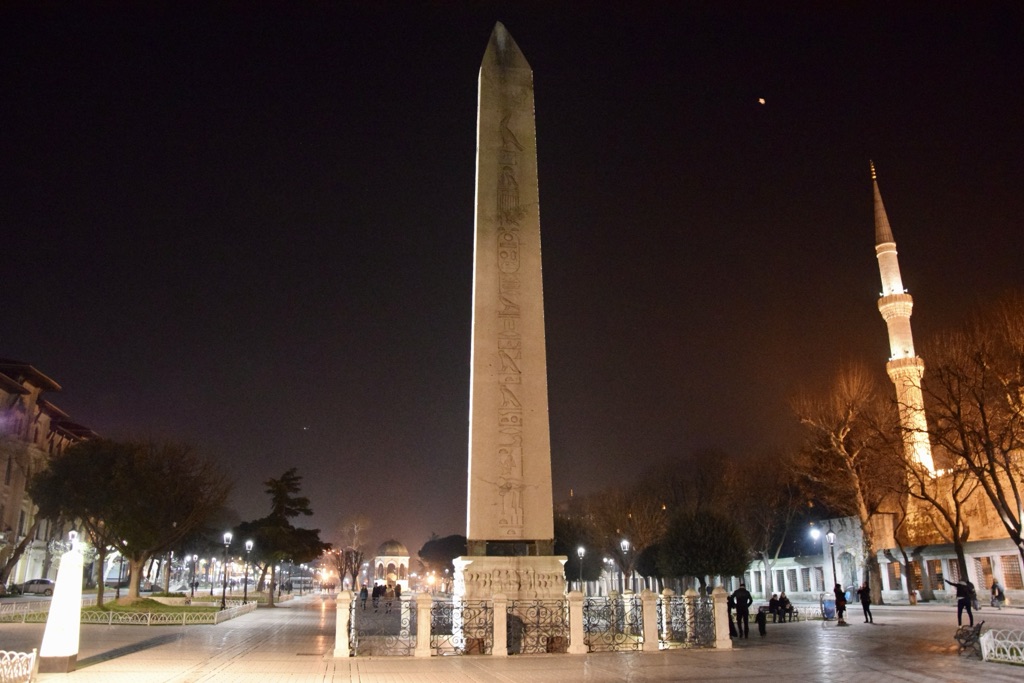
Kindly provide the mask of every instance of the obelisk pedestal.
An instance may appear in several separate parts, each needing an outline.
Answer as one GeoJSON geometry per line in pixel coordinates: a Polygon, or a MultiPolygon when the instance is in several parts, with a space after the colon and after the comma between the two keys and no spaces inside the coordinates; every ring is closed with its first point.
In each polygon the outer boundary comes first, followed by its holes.
{"type": "Polygon", "coordinates": [[[501,593],[511,600],[562,597],[565,591],[563,565],[567,558],[553,556],[553,514],[540,234],[536,135],[532,70],[521,51],[500,22],[493,30],[479,74],[477,170],[467,527],[468,554],[456,560],[455,594],[473,600],[501,593]]]}

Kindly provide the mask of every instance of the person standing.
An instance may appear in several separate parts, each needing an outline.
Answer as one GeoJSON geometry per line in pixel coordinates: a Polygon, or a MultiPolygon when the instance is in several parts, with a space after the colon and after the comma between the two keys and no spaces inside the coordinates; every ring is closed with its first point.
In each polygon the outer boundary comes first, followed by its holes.
{"type": "Polygon", "coordinates": [[[865,619],[865,623],[873,623],[873,617],[871,613],[871,592],[866,580],[858,590],[857,594],[863,608],[865,619]]]}
{"type": "Polygon", "coordinates": [[[736,607],[736,623],[738,636],[744,638],[748,638],[749,634],[749,609],[753,602],[753,598],[746,588],[744,583],[741,582],[738,589],[732,594],[736,607]]]}
{"type": "Polygon", "coordinates": [[[845,593],[839,583],[835,583],[834,592],[837,615],[838,620],[836,625],[844,626],[848,624],[845,621],[845,616],[846,602],[845,593]]]}
{"type": "Polygon", "coordinates": [[[968,615],[970,626],[973,626],[972,600],[974,599],[974,586],[970,581],[962,580],[954,583],[944,578],[945,583],[955,587],[957,600],[957,612],[958,626],[962,625],[962,615],[965,609],[968,615]]]}

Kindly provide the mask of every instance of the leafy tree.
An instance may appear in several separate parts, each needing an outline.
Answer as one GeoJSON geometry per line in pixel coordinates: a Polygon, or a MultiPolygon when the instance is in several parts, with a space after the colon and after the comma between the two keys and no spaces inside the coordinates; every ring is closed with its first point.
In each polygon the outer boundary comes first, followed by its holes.
{"type": "Polygon", "coordinates": [[[221,507],[231,488],[220,469],[189,447],[175,444],[129,443],[97,439],[75,444],[51,459],[46,470],[34,476],[29,492],[45,517],[81,520],[100,553],[108,546],[114,546],[129,561],[129,599],[138,598],[138,581],[143,566],[151,557],[176,547],[221,507]]]}
{"type": "Polygon", "coordinates": [[[702,512],[684,512],[673,517],[664,538],[659,545],[657,564],[660,573],[667,577],[696,577],[703,592],[707,592],[708,578],[716,576],[738,576],[745,572],[750,562],[749,545],[739,525],[726,515],[706,511],[702,512]]]}
{"type": "Polygon", "coordinates": [[[418,552],[418,557],[423,564],[425,571],[434,572],[438,575],[442,575],[446,569],[454,575],[454,558],[465,555],[467,551],[467,537],[457,534],[444,537],[437,537],[435,533],[423,546],[418,552]]]}
{"type": "Polygon", "coordinates": [[[260,583],[263,584],[269,571],[270,575],[268,605],[274,606],[274,594],[277,582],[276,567],[283,562],[304,563],[319,557],[330,548],[330,544],[322,542],[319,536],[320,530],[294,527],[290,520],[300,515],[312,515],[309,498],[300,495],[302,478],[297,472],[297,468],[289,468],[278,478],[265,481],[265,491],[271,498],[270,513],[267,517],[240,524],[233,539],[254,539],[254,561],[262,565],[260,583]]]}

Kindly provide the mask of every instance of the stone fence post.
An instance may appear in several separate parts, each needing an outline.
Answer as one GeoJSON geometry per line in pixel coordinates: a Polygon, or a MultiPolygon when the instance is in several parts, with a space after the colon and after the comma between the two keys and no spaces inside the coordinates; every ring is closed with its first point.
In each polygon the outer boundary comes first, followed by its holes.
{"type": "Polygon", "coordinates": [[[351,610],[351,606],[353,599],[353,593],[350,591],[342,591],[338,593],[336,600],[336,638],[334,652],[334,658],[346,658],[350,656],[349,641],[349,637],[351,610]]]}
{"type": "Polygon", "coordinates": [[[432,656],[431,637],[431,624],[432,598],[430,594],[420,593],[415,595],[415,605],[417,622],[416,637],[416,644],[414,654],[415,657],[426,657],[428,658],[432,656]]]}
{"type": "Polygon", "coordinates": [[[643,633],[643,639],[642,650],[645,652],[658,652],[659,646],[657,612],[657,594],[645,588],[640,595],[642,607],[643,633]]]}
{"type": "Polygon", "coordinates": [[[714,588],[712,592],[715,626],[715,647],[719,649],[731,649],[732,645],[729,630],[727,601],[729,596],[723,586],[719,585],[714,588]]]}
{"type": "Polygon", "coordinates": [[[506,595],[500,593],[493,595],[492,600],[494,617],[493,624],[493,637],[492,656],[501,657],[508,657],[507,630],[507,617],[508,599],[506,595]]]}
{"type": "Polygon", "coordinates": [[[583,617],[583,611],[584,595],[579,591],[573,591],[568,594],[569,608],[570,636],[569,645],[567,650],[568,654],[587,654],[587,647],[585,641],[583,617]]]}
{"type": "Polygon", "coordinates": [[[675,592],[669,588],[665,588],[662,592],[662,614],[660,626],[667,640],[672,640],[675,636],[672,624],[672,612],[674,608],[671,598],[675,596],[675,592]]]}

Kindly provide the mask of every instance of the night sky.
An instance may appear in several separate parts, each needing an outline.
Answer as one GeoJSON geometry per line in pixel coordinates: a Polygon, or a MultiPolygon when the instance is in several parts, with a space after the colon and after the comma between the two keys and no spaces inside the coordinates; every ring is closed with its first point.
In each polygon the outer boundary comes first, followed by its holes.
{"type": "Polygon", "coordinates": [[[650,464],[710,447],[750,459],[750,467],[771,467],[768,455],[798,436],[788,400],[801,387],[821,385],[843,361],[864,360],[883,373],[889,345],[876,302],[881,287],[875,258],[869,159],[874,159],[914,310],[917,347],[991,295],[1024,285],[1019,234],[1024,207],[1024,13],[1019,2],[638,3],[203,3],[83,4],[5,2],[0,8],[0,260],[4,286],[0,355],[31,363],[65,387],[49,400],[105,437],[186,441],[222,463],[236,483],[232,504],[244,519],[268,512],[262,481],[297,465],[325,539],[336,540],[339,521],[360,513],[372,518],[371,544],[395,536],[415,553],[431,534],[465,533],[477,74],[495,20],[504,22],[535,71],[554,491],[556,501],[633,479],[650,464]]]}

